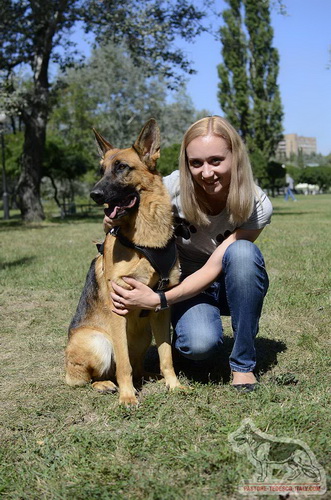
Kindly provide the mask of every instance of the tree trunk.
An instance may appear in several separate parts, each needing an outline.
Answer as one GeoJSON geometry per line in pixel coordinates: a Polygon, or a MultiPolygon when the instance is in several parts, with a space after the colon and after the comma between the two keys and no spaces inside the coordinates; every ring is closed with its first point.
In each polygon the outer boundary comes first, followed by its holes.
{"type": "Polygon", "coordinates": [[[40,222],[45,218],[43,209],[40,198],[40,189],[42,165],[45,141],[47,117],[43,111],[34,110],[30,116],[24,120],[25,124],[25,136],[22,160],[22,170],[17,189],[20,201],[20,207],[22,219],[27,222],[40,222]]]}

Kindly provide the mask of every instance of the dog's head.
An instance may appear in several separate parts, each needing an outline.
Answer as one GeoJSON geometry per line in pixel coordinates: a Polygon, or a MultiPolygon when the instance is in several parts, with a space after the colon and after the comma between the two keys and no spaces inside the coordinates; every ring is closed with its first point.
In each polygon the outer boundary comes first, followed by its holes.
{"type": "Polygon", "coordinates": [[[160,132],[157,124],[154,119],[150,119],[143,128],[134,144],[131,148],[123,149],[116,149],[107,141],[93,128],[101,158],[100,169],[102,176],[100,180],[93,188],[90,194],[91,198],[99,205],[106,204],[105,213],[110,219],[118,219],[138,210],[141,192],[147,188],[152,176],[156,174],[156,162],[160,155],[160,132]]]}

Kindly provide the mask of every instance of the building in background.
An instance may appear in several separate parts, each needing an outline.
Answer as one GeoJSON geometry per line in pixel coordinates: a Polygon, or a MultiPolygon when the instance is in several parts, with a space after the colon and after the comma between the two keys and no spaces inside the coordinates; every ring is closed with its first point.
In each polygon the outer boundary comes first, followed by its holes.
{"type": "Polygon", "coordinates": [[[283,140],[278,144],[277,151],[277,156],[282,159],[289,159],[293,155],[297,156],[300,152],[305,155],[317,154],[317,142],[315,137],[309,137],[299,136],[296,134],[285,134],[283,140]]]}

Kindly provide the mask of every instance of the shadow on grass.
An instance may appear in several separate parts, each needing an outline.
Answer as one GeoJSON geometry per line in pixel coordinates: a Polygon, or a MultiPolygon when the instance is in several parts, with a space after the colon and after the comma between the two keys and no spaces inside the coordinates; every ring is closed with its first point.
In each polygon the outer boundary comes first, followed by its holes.
{"type": "MultiPolygon", "coordinates": [[[[273,216],[284,216],[293,215],[298,216],[303,215],[312,214],[312,212],[307,212],[309,211],[304,212],[304,211],[279,212],[278,213],[276,209],[274,209],[273,214],[273,216]]],[[[319,212],[315,211],[314,210],[314,214],[319,212]]]]}
{"type": "Polygon", "coordinates": [[[32,223],[23,222],[19,216],[11,218],[12,219],[5,221],[0,219],[0,231],[17,230],[26,231],[32,229],[49,229],[50,225],[63,225],[75,223],[98,222],[102,223],[103,217],[103,212],[92,214],[79,214],[67,216],[63,219],[59,217],[48,217],[45,221],[38,223],[32,223]]]}
{"type": "Polygon", "coordinates": [[[0,260],[0,268],[1,270],[10,269],[15,267],[19,267],[30,264],[36,257],[34,256],[29,256],[25,257],[22,257],[22,258],[7,262],[1,262],[0,260]]]}
{"type": "Polygon", "coordinates": [[[54,223],[61,224],[66,224],[74,222],[85,222],[89,221],[94,222],[99,222],[103,220],[104,214],[103,210],[97,213],[69,215],[62,219],[58,216],[59,217],[50,217],[49,220],[54,223]]]}
{"type": "Polygon", "coordinates": [[[293,215],[297,216],[310,214],[315,213],[321,213],[320,211],[316,210],[300,210],[300,205],[296,204],[284,204],[284,206],[279,206],[273,207],[273,216],[282,216],[293,215]]]}
{"type": "MultiPolygon", "coordinates": [[[[230,382],[231,376],[231,371],[229,365],[229,359],[234,343],[233,338],[225,336],[221,353],[216,360],[209,361],[191,361],[175,353],[174,360],[174,366],[177,374],[182,373],[190,380],[204,384],[211,383],[221,383],[225,384],[230,382]]],[[[287,347],[283,342],[260,337],[256,339],[257,364],[255,372],[259,374],[265,373],[272,369],[278,363],[277,358],[279,353],[286,351],[287,347]]],[[[148,372],[159,373],[160,368],[158,354],[156,346],[151,346],[146,355],[145,364],[145,368],[148,372]]]]}

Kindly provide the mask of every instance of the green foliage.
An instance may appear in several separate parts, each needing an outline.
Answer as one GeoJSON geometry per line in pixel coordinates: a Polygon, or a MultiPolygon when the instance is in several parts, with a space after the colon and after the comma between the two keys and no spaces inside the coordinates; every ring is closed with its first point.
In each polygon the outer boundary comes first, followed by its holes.
{"type": "Polygon", "coordinates": [[[0,66],[2,70],[0,77],[1,96],[0,101],[6,103],[5,111],[12,114],[14,109],[19,112],[25,126],[25,138],[22,159],[22,170],[17,189],[20,197],[20,206],[23,219],[27,221],[40,221],[44,219],[44,213],[40,197],[40,187],[48,117],[51,105],[49,65],[52,61],[58,63],[62,69],[71,65],[77,57],[76,47],[70,39],[71,30],[78,25],[87,32],[94,32],[97,44],[105,43],[110,40],[118,46],[124,42],[136,65],[145,68],[149,75],[162,74],[169,83],[174,85],[182,80],[182,73],[176,72],[175,68],[189,72],[193,72],[183,52],[174,47],[173,41],[177,35],[191,41],[203,28],[201,22],[205,14],[185,0],[148,1],[130,0],[101,2],[93,0],[84,1],[76,0],[71,1],[53,0],[17,2],[16,0],[0,0],[0,7],[3,20],[0,32],[0,66]],[[32,74],[30,89],[17,100],[17,71],[28,66],[32,74]]]}
{"type": "Polygon", "coordinates": [[[274,155],[277,144],[281,138],[283,113],[277,79],[279,67],[279,58],[277,50],[272,46],[273,32],[270,22],[270,16],[269,1],[261,0],[226,0],[230,8],[223,11],[224,26],[220,28],[223,62],[218,68],[220,80],[219,89],[219,101],[225,115],[238,131],[246,142],[250,152],[258,152],[268,160],[274,155]]]}
{"type": "Polygon", "coordinates": [[[241,0],[229,0],[228,4],[230,8],[223,12],[224,25],[220,29],[222,45],[223,64],[218,66],[218,72],[220,80],[218,96],[221,107],[230,123],[237,129],[245,141],[249,133],[249,116],[250,112],[249,99],[249,83],[246,71],[248,57],[247,50],[247,42],[246,37],[242,29],[241,0]]]}
{"type": "Polygon", "coordinates": [[[300,148],[298,155],[293,154],[292,152],[289,160],[291,164],[301,169],[312,166],[331,166],[331,160],[330,155],[326,156],[318,153],[305,154],[300,148]]]}
{"type": "Polygon", "coordinates": [[[300,182],[300,176],[301,172],[299,168],[297,166],[286,164],[286,168],[285,173],[289,174],[292,179],[293,177],[294,182],[296,183],[300,182]]]}
{"type": "Polygon", "coordinates": [[[266,171],[268,182],[268,188],[271,188],[273,196],[275,195],[275,189],[277,189],[283,187],[285,182],[285,170],[282,165],[282,164],[276,161],[269,161],[267,167],[266,171]]]}
{"type": "Polygon", "coordinates": [[[253,173],[254,178],[257,180],[259,185],[262,185],[262,181],[266,176],[266,171],[268,162],[262,152],[258,150],[256,150],[249,154],[252,167],[253,173]]]}
{"type": "Polygon", "coordinates": [[[299,182],[311,184],[318,185],[319,189],[325,192],[331,187],[331,167],[325,166],[319,167],[307,167],[300,171],[299,182]]]}
{"type": "Polygon", "coordinates": [[[161,154],[160,158],[158,162],[158,169],[161,173],[164,176],[168,175],[175,170],[177,170],[179,163],[178,164],[180,149],[180,144],[173,144],[172,146],[166,147],[161,150],[161,154]]]}
{"type": "Polygon", "coordinates": [[[67,144],[59,138],[53,137],[47,138],[45,153],[45,157],[43,175],[52,177],[60,180],[65,178],[69,180],[79,179],[90,168],[94,165],[90,153],[87,149],[83,149],[82,144],[78,143],[71,144],[67,144]]]}
{"type": "Polygon", "coordinates": [[[24,137],[22,132],[4,134],[5,151],[5,155],[6,171],[9,177],[13,179],[17,179],[19,175],[20,170],[20,166],[24,137]]]}
{"type": "Polygon", "coordinates": [[[172,94],[172,103],[167,102],[168,94],[165,80],[160,77],[154,78],[149,77],[145,69],[136,67],[125,46],[117,47],[113,43],[108,44],[94,50],[91,57],[84,67],[70,70],[57,82],[58,89],[56,105],[50,119],[50,128],[62,136],[65,141],[73,143],[85,143],[94,149],[91,127],[95,126],[115,147],[126,147],[132,142],[139,132],[144,122],[153,117],[157,120],[161,130],[161,136],[162,146],[168,146],[181,140],[183,132],[195,119],[195,111],[191,100],[186,94],[184,88],[172,94]]]}
{"type": "MultiPolygon", "coordinates": [[[[24,138],[22,132],[17,132],[16,134],[10,133],[5,133],[3,138],[4,142],[4,153],[5,167],[6,177],[7,191],[9,194],[9,203],[11,207],[15,199],[15,193],[21,167],[22,147],[24,138]]],[[[2,184],[3,178],[1,177],[0,181],[2,190],[2,184]]],[[[2,155],[2,150],[0,154],[2,155]]]]}
{"type": "Polygon", "coordinates": [[[272,190],[273,197],[275,195],[275,191],[284,186],[285,182],[285,177],[286,171],[283,167],[282,164],[276,161],[272,160],[268,162],[266,161],[264,156],[260,151],[256,150],[250,155],[250,159],[252,164],[253,174],[259,186],[263,189],[268,189],[272,190]]]}
{"type": "MultiPolygon", "coordinates": [[[[41,49],[46,50],[43,71],[47,70],[46,58],[50,56],[51,60],[64,68],[72,64],[77,57],[77,44],[70,39],[71,30],[78,22],[88,32],[93,32],[99,45],[110,39],[118,46],[126,40],[128,49],[138,65],[144,65],[151,74],[163,73],[169,79],[181,80],[174,70],[176,66],[185,71],[192,71],[190,64],[182,50],[174,49],[173,42],[175,35],[190,40],[203,30],[202,21],[204,17],[204,12],[191,3],[181,0],[174,1],[168,0],[161,3],[157,1],[142,2],[138,0],[124,0],[120,3],[113,0],[103,2],[74,0],[68,3],[56,0],[17,2],[13,0],[0,0],[0,8],[7,25],[0,31],[0,55],[1,67],[10,73],[13,68],[21,64],[30,64],[34,71],[41,62],[34,56],[42,54],[41,49]]],[[[78,54],[82,59],[84,54],[78,54]]]]}

